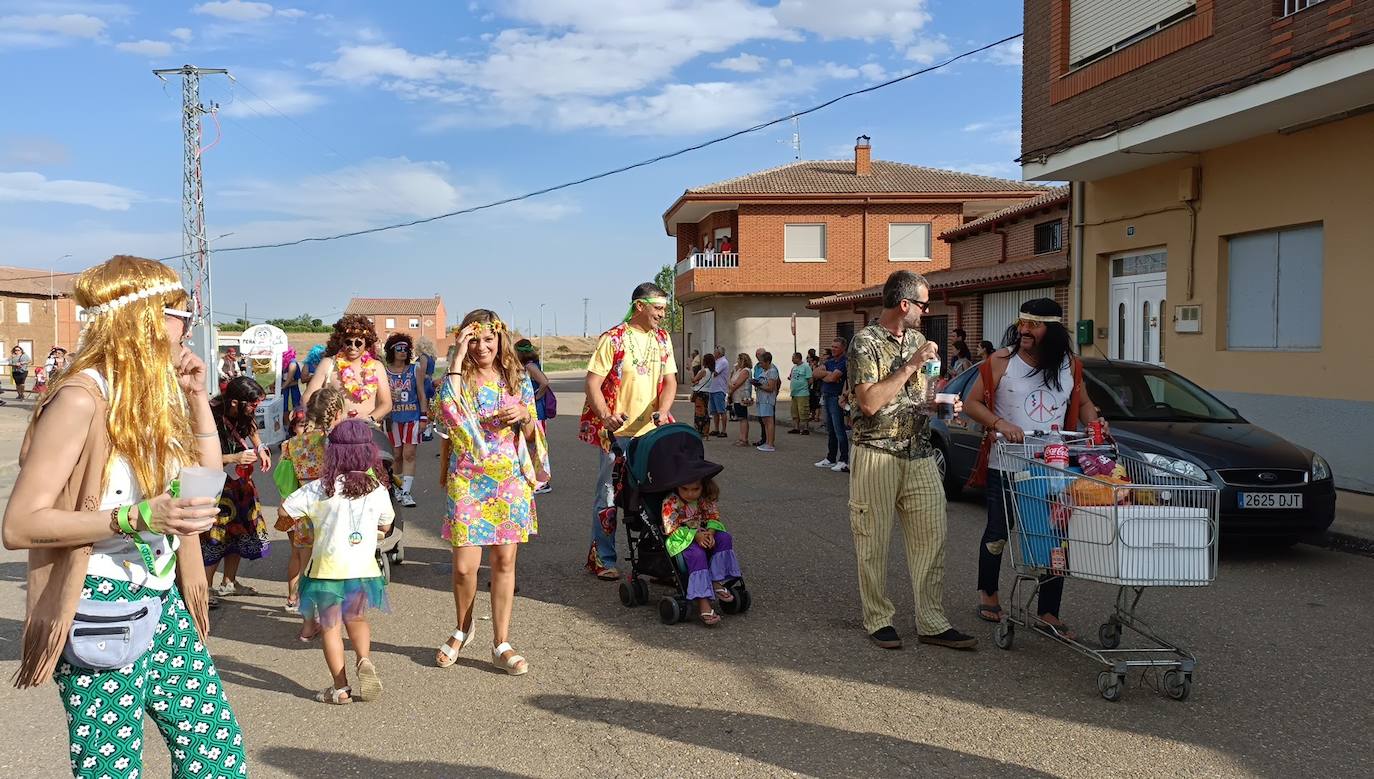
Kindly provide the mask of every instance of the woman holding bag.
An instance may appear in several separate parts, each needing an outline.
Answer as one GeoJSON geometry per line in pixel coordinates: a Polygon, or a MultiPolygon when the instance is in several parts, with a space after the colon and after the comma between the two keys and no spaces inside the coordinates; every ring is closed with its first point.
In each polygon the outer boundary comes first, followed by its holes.
{"type": "Polygon", "coordinates": [[[153,718],[172,755],[172,776],[247,775],[242,735],[203,639],[208,632],[207,585],[197,535],[211,526],[218,511],[213,498],[174,498],[175,480],[182,466],[220,467],[218,435],[205,390],[206,367],[184,344],[190,334],[190,300],[173,269],[151,260],[117,256],[78,277],[74,297],[90,316],[71,367],[53,381],[30,422],[21,453],[21,470],[4,516],[3,541],[8,549],[29,549],[27,600],[21,664],[14,681],[21,688],[56,680],[69,727],[71,769],[77,777],[142,775],[143,713],[153,718]]]}

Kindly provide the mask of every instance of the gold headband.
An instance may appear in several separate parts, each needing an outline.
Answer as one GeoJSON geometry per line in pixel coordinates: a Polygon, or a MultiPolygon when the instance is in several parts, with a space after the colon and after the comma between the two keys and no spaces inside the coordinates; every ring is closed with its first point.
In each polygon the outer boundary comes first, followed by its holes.
{"type": "Polygon", "coordinates": [[[1020,320],[1042,323],[1063,323],[1063,318],[1059,316],[1046,316],[1036,315],[1023,312],[1018,314],[1020,320]]]}
{"type": "Polygon", "coordinates": [[[505,331],[505,323],[498,320],[496,321],[476,323],[478,332],[484,330],[494,333],[500,333],[505,331]]]}

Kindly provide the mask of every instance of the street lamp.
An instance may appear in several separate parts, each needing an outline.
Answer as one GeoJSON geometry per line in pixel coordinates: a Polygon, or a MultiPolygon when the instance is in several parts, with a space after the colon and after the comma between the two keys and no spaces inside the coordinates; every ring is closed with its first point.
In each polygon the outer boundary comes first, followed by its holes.
{"type": "Polygon", "coordinates": [[[541,303],[539,307],[540,316],[539,320],[540,322],[540,326],[538,339],[539,339],[538,347],[541,355],[543,351],[542,346],[542,341],[544,330],[544,321],[543,314],[546,303],[541,303]]]}

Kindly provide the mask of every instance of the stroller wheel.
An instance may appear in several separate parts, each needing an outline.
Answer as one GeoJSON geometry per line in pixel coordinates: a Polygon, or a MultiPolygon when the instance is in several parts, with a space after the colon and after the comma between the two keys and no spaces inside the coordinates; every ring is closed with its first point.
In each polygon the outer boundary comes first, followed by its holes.
{"type": "Polygon", "coordinates": [[[678,622],[686,622],[692,615],[694,610],[692,607],[696,604],[684,597],[680,596],[674,599],[678,609],[678,622]]]}
{"type": "Polygon", "coordinates": [[[390,561],[387,554],[378,552],[377,557],[378,563],[384,583],[389,584],[391,581],[391,568],[390,561]]]}
{"type": "Polygon", "coordinates": [[[671,625],[681,621],[682,611],[677,600],[670,596],[665,596],[659,602],[659,612],[660,620],[665,624],[671,625]]]}
{"type": "Polygon", "coordinates": [[[749,591],[741,586],[736,593],[736,597],[739,603],[736,613],[743,614],[750,610],[752,603],[752,597],[749,591]]]}
{"type": "Polygon", "coordinates": [[[618,586],[618,595],[622,605],[629,608],[636,605],[635,597],[628,582],[622,580],[618,586]]]}
{"type": "Polygon", "coordinates": [[[649,599],[648,587],[644,580],[640,577],[636,577],[632,580],[631,587],[632,593],[635,605],[644,605],[648,603],[649,599]]]}

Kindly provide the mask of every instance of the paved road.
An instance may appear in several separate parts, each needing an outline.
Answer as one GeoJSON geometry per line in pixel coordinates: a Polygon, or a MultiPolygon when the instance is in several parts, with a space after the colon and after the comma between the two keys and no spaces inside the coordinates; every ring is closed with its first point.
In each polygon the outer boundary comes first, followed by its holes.
{"type": "MultiPolygon", "coordinates": [[[[726,465],[722,505],[755,596],[755,610],[710,632],[692,624],[664,627],[650,608],[624,609],[613,587],[582,574],[596,453],[574,439],[575,418],[554,421],[555,492],[540,499],[541,537],[522,550],[513,636],[533,670],[521,679],[498,675],[484,660],[487,625],[478,625],[481,640],[450,670],[432,667],[434,648],[452,627],[449,554],[438,537],[434,450],[422,453],[418,508],[407,512],[408,562],[398,570],[390,593],[396,610],[374,620],[375,658],[387,687],[383,701],[338,708],[313,703],[309,695],[328,681],[319,649],[296,642],[294,624],[281,610],[285,561],[280,549],[244,572],[266,595],[232,600],[216,614],[211,646],[245,729],[255,776],[565,777],[570,776],[1100,776],[1370,776],[1374,763],[1365,743],[1374,727],[1370,645],[1374,559],[1309,548],[1228,554],[1213,588],[1149,593],[1155,621],[1202,659],[1191,700],[1175,703],[1133,681],[1122,703],[1105,703],[1095,692],[1096,669],[1061,648],[1022,634],[1012,652],[997,650],[973,615],[974,555],[984,518],[976,502],[951,505],[946,605],[957,624],[986,638],[976,654],[915,645],[891,653],[872,648],[860,629],[844,476],[812,469],[824,439],[785,436],[774,456],[712,443],[709,455],[726,465]]],[[[66,769],[64,723],[52,688],[22,692],[0,687],[0,776],[58,776],[66,769]]],[[[0,552],[0,676],[15,669],[22,605],[22,556],[0,552]]],[[[1085,627],[1096,625],[1111,596],[1105,587],[1079,584],[1068,588],[1065,617],[1085,627]]],[[[898,543],[893,554],[891,590],[902,614],[898,628],[912,637],[911,596],[898,543]]],[[[166,776],[165,752],[150,727],[147,776],[166,776]]]]}

